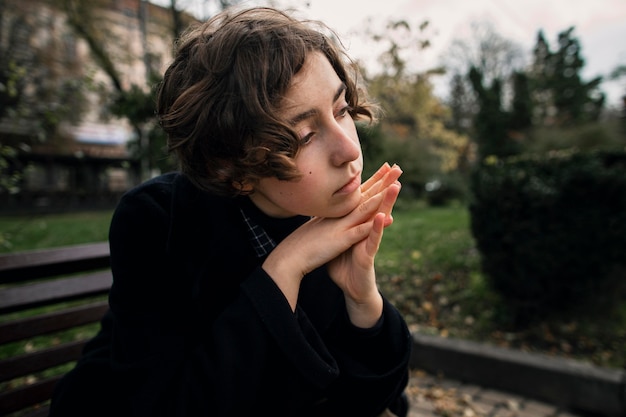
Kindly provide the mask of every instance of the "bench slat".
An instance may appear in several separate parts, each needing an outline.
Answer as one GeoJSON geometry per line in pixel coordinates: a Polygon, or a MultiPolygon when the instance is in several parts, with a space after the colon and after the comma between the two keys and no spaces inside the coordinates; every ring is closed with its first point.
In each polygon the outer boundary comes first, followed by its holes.
{"type": "Polygon", "coordinates": [[[15,320],[7,323],[0,324],[0,345],[7,343],[47,334],[95,322],[99,321],[107,311],[108,306],[107,300],[65,309],[33,317],[15,320]]]}
{"type": "Polygon", "coordinates": [[[64,364],[78,359],[87,341],[82,339],[81,341],[71,342],[50,348],[35,352],[13,357],[0,361],[0,382],[7,381],[16,378],[21,377],[50,368],[64,364]]]}
{"type": "Polygon", "coordinates": [[[36,409],[31,412],[25,413],[27,414],[20,414],[20,417],[48,417],[49,413],[49,406],[47,405],[42,405],[36,409]]]}
{"type": "MultiPolygon", "coordinates": [[[[108,301],[92,298],[107,295],[113,281],[110,269],[110,258],[108,242],[7,254],[0,254],[0,314],[14,313],[49,305],[53,311],[29,312],[25,317],[11,318],[0,324],[0,345],[56,332],[100,321],[108,309],[108,301]],[[66,307],[57,304],[74,300],[84,301],[80,306],[66,307]]],[[[9,357],[0,361],[0,382],[7,386],[0,393],[0,416],[19,411],[22,417],[43,417],[48,415],[48,402],[61,375],[16,387],[10,387],[22,379],[16,379],[35,374],[77,360],[88,341],[83,339],[57,345],[38,351],[9,357]]]]}
{"type": "Polygon", "coordinates": [[[62,376],[56,376],[51,378],[7,392],[0,393],[0,415],[5,415],[9,413],[23,409],[49,400],[52,395],[55,386],[62,376]]]}
{"type": "Polygon", "coordinates": [[[20,414],[20,417],[48,417],[49,413],[49,405],[43,405],[30,412],[29,412],[25,414],[20,414]]]}
{"type": "Polygon", "coordinates": [[[0,283],[12,283],[32,279],[36,279],[92,270],[106,268],[110,266],[109,246],[107,242],[79,245],[50,249],[27,251],[16,253],[0,254],[0,283]]]}
{"type": "Polygon", "coordinates": [[[5,314],[10,312],[19,311],[29,308],[82,298],[101,294],[105,294],[109,291],[112,281],[112,275],[110,270],[86,275],[49,281],[23,285],[5,289],[0,292],[0,314],[5,314]]]}

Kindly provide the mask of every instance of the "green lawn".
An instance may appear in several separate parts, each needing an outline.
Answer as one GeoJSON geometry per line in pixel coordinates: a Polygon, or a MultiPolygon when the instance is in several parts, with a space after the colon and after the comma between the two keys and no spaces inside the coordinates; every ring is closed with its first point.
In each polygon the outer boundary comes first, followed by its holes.
{"type": "MultiPolygon", "coordinates": [[[[470,219],[467,209],[461,205],[436,208],[428,207],[421,203],[400,201],[394,212],[394,224],[386,230],[377,260],[378,280],[382,291],[403,313],[412,330],[449,337],[455,337],[490,342],[497,345],[572,357],[600,365],[620,368],[626,365],[626,302],[619,308],[609,311],[582,306],[579,310],[536,323],[533,327],[521,330],[507,327],[506,313],[498,297],[489,288],[480,270],[480,258],[469,228],[470,219]]],[[[40,216],[0,217],[0,252],[34,249],[107,240],[111,211],[40,216]]]]}
{"type": "Polygon", "coordinates": [[[403,313],[412,330],[440,335],[488,342],[501,346],[577,358],[603,366],[623,368],[626,364],[626,300],[614,308],[608,309],[591,303],[538,322],[526,329],[515,329],[509,325],[507,311],[499,297],[490,289],[480,268],[480,256],[470,231],[470,216],[465,206],[433,208],[414,203],[400,206],[394,211],[394,224],[386,230],[377,260],[378,279],[381,289],[403,313]]]}
{"type": "Polygon", "coordinates": [[[110,223],[112,211],[85,212],[62,214],[15,216],[0,216],[0,253],[34,249],[41,249],[60,246],[103,241],[107,241],[109,223],[110,223]]]}
{"type": "Polygon", "coordinates": [[[404,314],[412,330],[448,336],[482,339],[491,330],[495,301],[487,289],[480,268],[480,257],[469,228],[469,213],[463,205],[433,208],[414,203],[407,206],[401,205],[394,213],[394,224],[386,230],[377,260],[378,279],[382,291],[404,314]]]}

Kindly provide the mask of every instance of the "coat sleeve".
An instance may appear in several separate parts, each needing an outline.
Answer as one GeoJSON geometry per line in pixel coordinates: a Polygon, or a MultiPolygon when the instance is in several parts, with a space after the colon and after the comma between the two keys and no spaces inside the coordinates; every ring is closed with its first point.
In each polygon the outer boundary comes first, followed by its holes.
{"type": "Polygon", "coordinates": [[[343,415],[378,415],[404,391],[408,382],[408,367],[412,345],[410,333],[398,311],[384,298],[383,315],[374,329],[358,329],[351,324],[346,314],[330,330],[327,344],[338,364],[341,374],[329,390],[329,403],[343,415]]]}

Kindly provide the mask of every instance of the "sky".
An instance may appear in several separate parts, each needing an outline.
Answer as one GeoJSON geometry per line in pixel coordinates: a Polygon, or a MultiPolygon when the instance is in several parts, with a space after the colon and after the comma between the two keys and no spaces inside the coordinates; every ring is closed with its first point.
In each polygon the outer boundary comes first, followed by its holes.
{"type": "MultiPolygon", "coordinates": [[[[372,54],[372,46],[362,34],[366,26],[393,19],[404,19],[416,25],[426,20],[430,21],[431,47],[420,56],[426,67],[434,67],[438,65],[453,39],[469,35],[471,23],[490,21],[498,34],[519,44],[525,52],[530,52],[535,43],[538,30],[542,29],[550,45],[555,47],[558,33],[575,25],[575,35],[581,43],[583,57],[587,60],[583,74],[585,81],[599,75],[605,76],[619,65],[626,65],[626,0],[398,0],[274,0],[280,7],[295,7],[302,15],[323,21],[338,32],[354,58],[365,59],[372,54]]],[[[622,95],[626,94],[626,78],[617,82],[603,82],[602,89],[608,94],[608,105],[618,106],[622,95]]],[[[438,89],[439,95],[445,95],[445,91],[438,89]]]]}

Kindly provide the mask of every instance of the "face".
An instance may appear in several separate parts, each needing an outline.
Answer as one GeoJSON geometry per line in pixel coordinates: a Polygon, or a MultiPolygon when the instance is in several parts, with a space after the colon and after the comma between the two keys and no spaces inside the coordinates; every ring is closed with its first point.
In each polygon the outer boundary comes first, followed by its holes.
{"type": "Polygon", "coordinates": [[[302,69],[295,75],[283,101],[282,111],[285,117],[298,133],[303,143],[294,161],[302,176],[298,181],[281,181],[275,178],[264,178],[256,184],[250,198],[264,213],[274,217],[288,217],[296,215],[304,215],[322,217],[341,217],[353,210],[360,203],[361,193],[360,188],[363,163],[361,149],[354,121],[349,113],[350,109],[345,99],[345,87],[324,55],[318,52],[312,52],[308,56],[302,69]]]}

